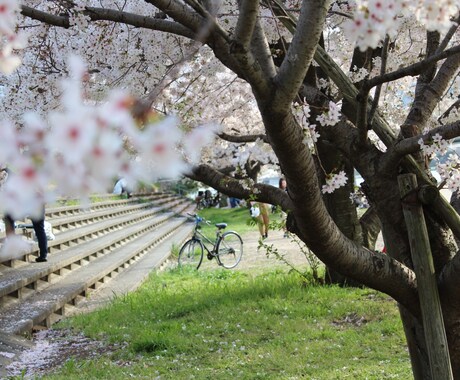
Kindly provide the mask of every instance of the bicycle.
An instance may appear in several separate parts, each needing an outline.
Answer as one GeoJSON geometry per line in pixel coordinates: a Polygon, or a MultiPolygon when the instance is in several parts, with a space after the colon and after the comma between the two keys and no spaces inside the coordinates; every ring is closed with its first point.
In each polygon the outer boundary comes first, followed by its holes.
{"type": "Polygon", "coordinates": [[[194,218],[195,226],[192,238],[185,242],[179,252],[178,263],[180,267],[191,266],[197,269],[201,266],[204,255],[206,249],[208,260],[215,258],[220,266],[229,269],[236,267],[242,258],[243,250],[243,243],[242,239],[236,231],[221,232],[227,227],[227,223],[220,223],[214,224],[217,228],[215,241],[213,241],[204,235],[200,230],[202,222],[211,225],[211,222],[203,218],[196,214],[187,214],[194,218]],[[211,249],[207,245],[212,246],[211,249]]]}

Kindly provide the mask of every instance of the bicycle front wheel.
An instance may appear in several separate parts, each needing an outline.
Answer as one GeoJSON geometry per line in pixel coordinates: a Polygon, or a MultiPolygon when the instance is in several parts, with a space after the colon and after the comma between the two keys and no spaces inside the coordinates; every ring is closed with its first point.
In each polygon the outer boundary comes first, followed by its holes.
{"type": "Polygon", "coordinates": [[[223,234],[217,246],[216,250],[217,254],[216,256],[219,264],[228,269],[234,268],[240,261],[242,257],[243,251],[243,242],[240,236],[236,232],[230,231],[223,234]]]}
{"type": "Polygon", "coordinates": [[[178,263],[180,267],[189,267],[198,269],[202,262],[204,249],[201,241],[196,239],[190,239],[183,245],[179,253],[178,263]]]}

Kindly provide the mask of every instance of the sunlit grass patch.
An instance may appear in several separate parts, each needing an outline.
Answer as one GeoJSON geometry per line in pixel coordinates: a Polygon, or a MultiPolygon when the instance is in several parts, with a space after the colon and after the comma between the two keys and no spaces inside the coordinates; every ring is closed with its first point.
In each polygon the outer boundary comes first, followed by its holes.
{"type": "MultiPolygon", "coordinates": [[[[266,272],[256,277],[241,272],[221,270],[209,271],[191,271],[175,269],[152,277],[138,292],[116,299],[108,308],[67,320],[63,325],[77,329],[96,339],[104,339],[110,342],[126,342],[126,349],[100,361],[111,379],[124,378],[127,368],[116,363],[129,363],[129,369],[134,376],[140,378],[183,379],[233,378],[250,379],[331,379],[353,378],[358,379],[411,378],[410,365],[404,342],[404,336],[395,303],[386,296],[368,289],[357,289],[328,286],[305,285],[296,273],[266,272]]],[[[75,363],[66,367],[66,378],[82,378],[83,372],[91,379],[97,370],[97,361],[80,365],[77,372],[75,363]]]]}

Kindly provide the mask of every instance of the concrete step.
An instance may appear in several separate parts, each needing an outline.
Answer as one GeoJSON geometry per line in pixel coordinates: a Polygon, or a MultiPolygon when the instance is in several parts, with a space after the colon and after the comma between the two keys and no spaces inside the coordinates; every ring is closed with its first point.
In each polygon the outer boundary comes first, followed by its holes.
{"type": "Polygon", "coordinates": [[[108,207],[84,210],[80,210],[79,212],[64,216],[45,219],[52,224],[53,232],[55,234],[74,228],[79,227],[98,221],[115,217],[137,211],[137,210],[150,207],[153,205],[158,207],[175,198],[169,197],[161,197],[163,198],[145,199],[140,204],[139,201],[119,204],[117,203],[113,203],[108,207]]]}
{"type": "Polygon", "coordinates": [[[179,249],[185,241],[189,238],[193,231],[194,225],[191,223],[186,223],[174,232],[174,235],[169,237],[163,242],[141,258],[136,263],[117,275],[114,279],[91,292],[91,296],[83,299],[72,308],[67,311],[67,315],[90,312],[111,302],[114,298],[122,296],[135,290],[144,283],[152,271],[162,270],[169,262],[171,251],[174,245],[179,249]]]}
{"type": "Polygon", "coordinates": [[[144,212],[139,216],[130,220],[132,225],[126,225],[122,228],[86,241],[65,248],[55,253],[49,255],[47,263],[33,263],[14,268],[4,268],[1,273],[0,278],[0,305],[4,306],[16,300],[24,298],[28,294],[41,289],[48,283],[54,281],[53,277],[61,276],[75,268],[85,265],[99,256],[109,253],[111,250],[128,243],[146,230],[151,230],[161,225],[174,215],[174,211],[182,211],[184,204],[179,203],[173,212],[163,212],[159,214],[155,212],[148,213],[144,212]]]}
{"type": "Polygon", "coordinates": [[[128,200],[104,201],[105,205],[92,206],[90,211],[82,211],[78,205],[74,209],[60,210],[48,214],[49,219],[59,220],[58,224],[67,225],[62,232],[56,229],[56,242],[50,242],[51,252],[46,263],[28,263],[29,256],[17,267],[10,267],[0,264],[0,378],[7,374],[4,367],[12,362],[19,354],[30,347],[33,343],[16,334],[29,333],[35,329],[46,328],[67,314],[77,312],[84,312],[108,302],[116,295],[121,295],[133,290],[141,284],[151,271],[160,269],[168,259],[173,244],[180,246],[191,234],[194,225],[186,222],[187,218],[178,215],[193,212],[195,205],[187,200],[167,194],[156,195],[148,199],[128,200]],[[77,220],[91,220],[86,224],[77,222],[72,228],[71,223],[77,220]],[[139,207],[139,202],[147,203],[147,207],[139,207]],[[95,214],[89,219],[87,213],[95,214]],[[120,211],[121,207],[129,210],[120,211]]]}
{"type": "MultiPolygon", "coordinates": [[[[103,215],[104,210],[108,210],[118,206],[122,208],[128,205],[139,205],[148,202],[152,202],[159,206],[169,200],[179,198],[175,195],[166,193],[154,193],[133,197],[129,199],[115,199],[93,203],[86,208],[84,208],[80,205],[47,207],[45,211],[45,219],[53,225],[53,229],[56,228],[59,230],[59,226],[69,220],[69,223],[87,219],[90,214],[100,211],[103,215]]],[[[18,229],[17,234],[24,234],[30,237],[32,234],[32,229],[18,229]]],[[[26,224],[30,224],[29,220],[26,219],[22,221],[16,221],[19,223],[26,224]]],[[[4,232],[0,232],[0,239],[3,239],[5,236],[4,232]]]]}
{"type": "Polygon", "coordinates": [[[80,204],[57,206],[52,206],[48,207],[45,211],[45,215],[46,219],[51,219],[60,217],[64,216],[75,215],[82,212],[92,211],[96,211],[113,207],[139,203],[139,201],[145,200],[145,199],[154,201],[155,200],[160,200],[171,196],[171,194],[165,193],[154,193],[150,194],[138,195],[132,197],[128,199],[120,199],[117,197],[110,199],[94,202],[90,203],[89,207],[84,208],[80,204]]]}
{"type": "MultiPolygon", "coordinates": [[[[98,237],[110,232],[121,228],[132,223],[136,220],[147,218],[153,214],[160,213],[181,203],[186,202],[184,199],[174,198],[170,203],[166,203],[158,207],[154,207],[152,203],[147,203],[146,209],[136,213],[136,219],[131,215],[95,222],[82,227],[78,227],[56,234],[56,239],[48,242],[48,249],[50,253],[62,250],[73,245],[79,244],[87,240],[98,237]]],[[[38,243],[32,242],[30,250],[26,252],[22,255],[13,259],[5,260],[0,263],[8,267],[16,268],[25,262],[33,261],[38,254],[38,243]]],[[[111,213],[109,208],[106,213],[111,213]]]]}
{"type": "Polygon", "coordinates": [[[49,286],[45,290],[35,293],[27,299],[3,309],[0,313],[0,332],[18,334],[32,330],[35,325],[48,327],[65,314],[65,305],[77,302],[79,297],[86,297],[89,288],[96,288],[109,277],[114,276],[121,270],[135,262],[136,257],[151,251],[154,246],[166,236],[172,233],[183,224],[184,219],[180,221],[169,221],[163,226],[155,230],[155,233],[146,233],[129,244],[113,250],[108,254],[94,260],[91,264],[74,270],[59,281],[49,286]]]}

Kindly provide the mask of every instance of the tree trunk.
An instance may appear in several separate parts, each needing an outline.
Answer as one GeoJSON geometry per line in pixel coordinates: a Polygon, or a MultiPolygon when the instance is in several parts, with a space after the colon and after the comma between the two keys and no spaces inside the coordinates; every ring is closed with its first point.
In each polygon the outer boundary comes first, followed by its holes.
{"type": "Polygon", "coordinates": [[[361,226],[362,231],[363,245],[371,250],[375,250],[376,243],[378,238],[378,236],[381,230],[381,224],[376,211],[374,207],[369,207],[360,219],[359,221],[361,226]]]}
{"type": "MultiPolygon", "coordinates": [[[[460,214],[460,195],[458,191],[454,191],[451,197],[450,203],[455,210],[460,214]]],[[[460,240],[456,237],[455,236],[455,240],[456,242],[458,247],[460,247],[460,240]]]]}
{"type": "MultiPolygon", "coordinates": [[[[350,201],[350,193],[354,192],[354,183],[353,168],[343,157],[341,153],[330,146],[327,142],[323,143],[320,138],[317,145],[319,154],[320,165],[318,165],[320,173],[322,167],[328,173],[339,168],[345,171],[349,179],[346,185],[338,189],[331,194],[324,194],[323,198],[327,209],[332,218],[344,235],[359,244],[362,244],[362,239],[361,226],[359,222],[355,204],[350,201]]],[[[345,276],[339,273],[326,265],[326,283],[335,284],[342,286],[361,286],[360,283],[345,276]]],[[[320,182],[325,183],[324,175],[320,177],[320,182]]]]}

